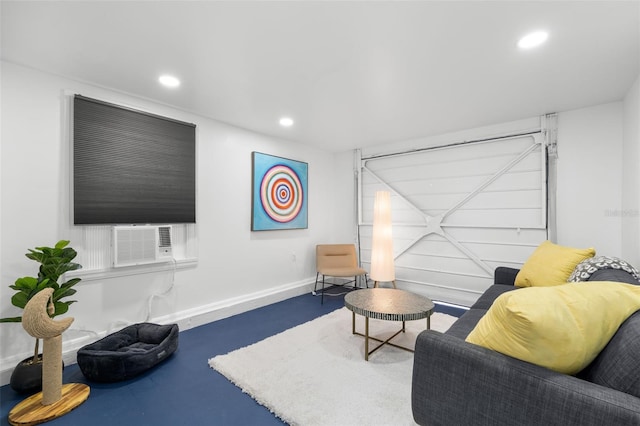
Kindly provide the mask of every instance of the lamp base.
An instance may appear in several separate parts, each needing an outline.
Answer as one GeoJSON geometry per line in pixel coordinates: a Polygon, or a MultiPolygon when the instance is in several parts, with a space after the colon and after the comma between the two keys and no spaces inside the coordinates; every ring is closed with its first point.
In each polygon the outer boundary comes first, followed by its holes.
{"type": "MultiPolygon", "coordinates": [[[[395,281],[396,280],[389,281],[392,283],[394,289],[398,289],[397,288],[395,281]]],[[[374,288],[377,288],[378,286],[378,282],[380,281],[374,281],[374,288]]]]}

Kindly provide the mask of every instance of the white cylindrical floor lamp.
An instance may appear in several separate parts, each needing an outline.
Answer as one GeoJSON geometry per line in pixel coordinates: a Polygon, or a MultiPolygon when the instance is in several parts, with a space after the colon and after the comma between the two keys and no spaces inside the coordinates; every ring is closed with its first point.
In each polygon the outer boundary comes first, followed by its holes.
{"type": "Polygon", "coordinates": [[[374,207],[373,230],[371,260],[371,269],[370,276],[374,283],[374,287],[378,287],[378,282],[391,282],[396,289],[395,278],[391,217],[390,193],[387,191],[377,191],[375,195],[374,207]]]}

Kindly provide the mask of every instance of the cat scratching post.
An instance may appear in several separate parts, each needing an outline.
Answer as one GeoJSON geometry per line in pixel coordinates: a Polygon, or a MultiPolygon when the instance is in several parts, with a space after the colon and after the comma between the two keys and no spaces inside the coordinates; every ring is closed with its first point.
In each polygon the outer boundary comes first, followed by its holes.
{"type": "MultiPolygon", "coordinates": [[[[54,290],[48,287],[32,297],[25,307],[22,319],[23,328],[33,337],[43,339],[43,360],[42,391],[24,400],[13,408],[9,414],[9,423],[13,425],[35,425],[55,419],[69,412],[81,404],[88,398],[90,390],[87,385],[78,383],[62,385],[62,333],[70,326],[74,319],[69,317],[56,322],[48,316],[47,307],[54,290]]],[[[53,309],[52,302],[48,309],[53,309]]]]}

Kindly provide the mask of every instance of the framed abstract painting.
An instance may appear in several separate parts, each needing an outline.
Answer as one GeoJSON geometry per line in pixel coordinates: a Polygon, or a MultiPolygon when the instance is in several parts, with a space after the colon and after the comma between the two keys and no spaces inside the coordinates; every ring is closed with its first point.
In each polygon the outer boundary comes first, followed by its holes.
{"type": "Polygon", "coordinates": [[[303,162],[283,158],[257,152],[252,152],[252,214],[251,231],[258,231],[292,229],[306,229],[308,225],[308,164],[303,162]]]}

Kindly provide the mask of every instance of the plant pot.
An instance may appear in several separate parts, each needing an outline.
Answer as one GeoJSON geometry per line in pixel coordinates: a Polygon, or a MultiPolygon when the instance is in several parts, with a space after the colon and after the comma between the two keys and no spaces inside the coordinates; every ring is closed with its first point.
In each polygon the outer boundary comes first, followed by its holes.
{"type": "MultiPolygon", "coordinates": [[[[42,390],[42,354],[39,354],[37,362],[33,363],[33,357],[29,357],[18,363],[12,373],[10,380],[10,387],[15,391],[22,394],[32,394],[42,390]]],[[[64,363],[62,363],[62,368],[64,368],[64,363]]]]}

